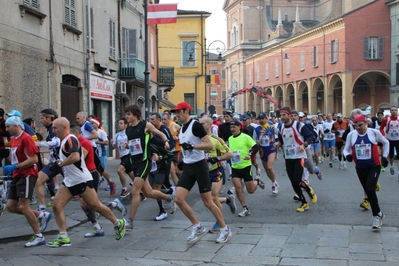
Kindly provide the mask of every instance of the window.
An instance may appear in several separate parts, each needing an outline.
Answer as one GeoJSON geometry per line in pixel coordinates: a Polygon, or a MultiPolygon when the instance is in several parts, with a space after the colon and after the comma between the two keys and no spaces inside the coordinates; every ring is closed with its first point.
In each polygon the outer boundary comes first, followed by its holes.
{"type": "Polygon", "coordinates": [[[150,64],[153,66],[155,66],[155,49],[154,40],[154,36],[151,32],[150,37],[150,64]]]}
{"type": "Polygon", "coordinates": [[[252,69],[249,69],[248,74],[248,80],[249,82],[247,83],[252,84],[252,69]]]}
{"type": "Polygon", "coordinates": [[[213,89],[212,88],[210,96],[218,96],[218,91],[213,89]]]}
{"type": "Polygon", "coordinates": [[[137,56],[137,30],[135,29],[122,28],[122,58],[136,58],[137,56]]]}
{"type": "Polygon", "coordinates": [[[384,38],[382,37],[364,37],[364,58],[367,60],[382,60],[384,55],[384,38]]]}
{"type": "Polygon", "coordinates": [[[39,9],[39,5],[40,6],[38,2],[38,0],[23,0],[23,5],[27,6],[34,9],[39,9]]]}
{"type": "Polygon", "coordinates": [[[221,79],[224,79],[222,80],[226,79],[226,73],[225,69],[222,69],[221,79]]]}
{"type": "Polygon", "coordinates": [[[396,65],[396,85],[399,85],[399,62],[397,62],[396,65]]]}
{"type": "Polygon", "coordinates": [[[260,71],[259,66],[256,66],[256,81],[259,82],[260,82],[260,71]]]}
{"type": "MultiPolygon", "coordinates": [[[[191,52],[192,59],[196,61],[196,52],[195,47],[196,49],[196,42],[194,41],[182,41],[182,64],[180,65],[187,67],[192,66],[188,61],[188,59],[190,58],[190,54],[191,52]]],[[[194,67],[196,64],[197,63],[194,63],[194,67]]]]}
{"type": "Polygon", "coordinates": [[[275,76],[278,77],[279,77],[279,61],[277,58],[275,61],[275,74],[276,72],[275,76]]]}
{"type": "Polygon", "coordinates": [[[290,60],[288,57],[286,60],[285,58],[286,66],[286,74],[289,75],[290,73],[290,60]]]}
{"type": "Polygon", "coordinates": [[[305,69],[305,53],[306,52],[302,51],[300,53],[300,71],[304,71],[305,69]]]}
{"type": "Polygon", "coordinates": [[[91,52],[94,47],[94,18],[93,9],[94,8],[90,7],[90,13],[89,15],[88,7],[86,4],[86,10],[87,32],[86,36],[87,50],[91,52]]]}
{"type": "Polygon", "coordinates": [[[332,63],[336,63],[338,60],[338,39],[337,39],[330,41],[329,46],[329,62],[332,63]]]}
{"type": "Polygon", "coordinates": [[[77,26],[76,19],[75,0],[64,0],[65,4],[64,10],[65,20],[65,24],[75,27],[77,26]]]}
{"type": "Polygon", "coordinates": [[[184,101],[188,103],[189,103],[192,108],[192,110],[189,112],[192,113],[193,111],[193,109],[196,106],[194,100],[194,93],[185,93],[184,96],[184,101]]]}
{"type": "Polygon", "coordinates": [[[218,70],[216,68],[212,68],[210,71],[210,74],[218,74],[218,70]]]}
{"type": "Polygon", "coordinates": [[[267,63],[265,63],[265,74],[266,80],[269,80],[269,64],[267,63]]]}
{"type": "Polygon", "coordinates": [[[313,46],[312,49],[312,66],[313,68],[317,68],[318,66],[318,48],[317,46],[313,46]]]}
{"type": "Polygon", "coordinates": [[[109,55],[111,58],[115,58],[116,57],[116,53],[115,36],[115,21],[111,19],[109,21],[109,28],[110,44],[109,55]]]}
{"type": "Polygon", "coordinates": [[[235,24],[232,28],[231,37],[231,42],[233,48],[235,46],[238,45],[238,30],[236,25],[235,24]]]}

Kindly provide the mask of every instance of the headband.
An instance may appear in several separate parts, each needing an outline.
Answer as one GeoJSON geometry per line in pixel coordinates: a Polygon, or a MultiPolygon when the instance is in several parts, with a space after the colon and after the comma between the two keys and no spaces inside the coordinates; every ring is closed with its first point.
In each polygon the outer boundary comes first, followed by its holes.
{"type": "Polygon", "coordinates": [[[284,113],[290,115],[292,115],[292,112],[289,110],[287,110],[283,109],[285,110],[280,110],[280,113],[284,113]]]}

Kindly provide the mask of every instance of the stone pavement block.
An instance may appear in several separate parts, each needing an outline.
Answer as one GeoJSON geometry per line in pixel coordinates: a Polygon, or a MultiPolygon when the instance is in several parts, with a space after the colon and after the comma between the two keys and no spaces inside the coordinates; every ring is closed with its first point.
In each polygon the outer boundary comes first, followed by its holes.
{"type": "MultiPolygon", "coordinates": [[[[176,240],[168,240],[156,248],[156,250],[161,251],[173,251],[178,252],[178,251],[182,252],[186,252],[190,247],[190,245],[186,242],[188,241],[176,240]]],[[[158,241],[159,241],[158,237],[157,240],[158,241]]],[[[133,246],[132,246],[133,248],[135,247],[133,246]]],[[[155,250],[155,247],[154,248],[155,250]]]]}
{"type": "Polygon", "coordinates": [[[344,247],[348,248],[349,246],[349,241],[347,237],[346,238],[326,237],[320,237],[319,239],[318,246],[325,247],[344,247]]]}
{"type": "Polygon", "coordinates": [[[210,253],[194,252],[174,252],[162,251],[154,250],[145,256],[146,259],[160,259],[169,260],[171,259],[181,261],[179,260],[186,261],[191,261],[195,265],[196,262],[211,262],[215,255],[216,254],[210,253]]]}
{"type": "MultiPolygon", "coordinates": [[[[8,260],[9,265],[27,266],[38,265],[50,265],[48,266],[55,265],[60,265],[58,262],[50,260],[44,257],[34,256],[27,256],[25,257],[21,257],[15,258],[8,260]]],[[[93,265],[91,264],[86,264],[89,265],[93,265]]]]}
{"type": "Polygon", "coordinates": [[[283,247],[283,245],[287,242],[288,236],[270,235],[267,234],[267,235],[262,236],[257,245],[257,247],[283,247]]]}
{"type": "Polygon", "coordinates": [[[321,236],[322,230],[323,229],[317,228],[294,228],[293,232],[292,230],[292,235],[309,236],[317,236],[317,237],[321,236]]]}
{"type": "Polygon", "coordinates": [[[126,257],[117,259],[113,257],[103,256],[94,257],[90,256],[90,260],[96,262],[98,266],[103,265],[121,266],[132,265],[139,266],[150,265],[148,266],[155,265],[159,266],[162,265],[172,265],[166,261],[162,260],[143,259],[135,257],[134,255],[130,254],[130,251],[126,251],[126,257]]]}
{"type": "Polygon", "coordinates": [[[0,258],[0,265],[5,266],[14,266],[8,262],[8,259],[0,258]]]}
{"type": "Polygon", "coordinates": [[[230,244],[228,243],[224,245],[223,246],[219,251],[218,254],[226,253],[229,254],[233,254],[236,256],[242,255],[243,256],[248,256],[255,246],[256,245],[242,244],[230,244]]]}
{"type": "Polygon", "coordinates": [[[282,248],[278,248],[268,247],[269,248],[255,246],[255,248],[251,251],[250,255],[259,256],[275,257],[279,257],[282,251],[282,248]]]}
{"type": "Polygon", "coordinates": [[[350,252],[353,253],[366,253],[383,254],[383,248],[382,244],[361,243],[360,243],[351,243],[350,246],[350,252]]]}
{"type": "MultiPolygon", "coordinates": [[[[233,231],[233,235],[228,242],[228,243],[233,244],[258,244],[258,243],[263,237],[260,235],[253,235],[239,234],[235,234],[233,231]]],[[[214,235],[217,237],[217,234],[214,235]]]]}
{"type": "Polygon", "coordinates": [[[296,244],[285,244],[283,252],[282,250],[281,257],[284,258],[288,257],[307,258],[314,258],[316,247],[316,245],[296,244]]]}
{"type": "Polygon", "coordinates": [[[217,263],[219,263],[223,265],[235,265],[239,266],[244,265],[279,265],[280,258],[276,257],[260,256],[256,256],[252,255],[248,256],[237,255],[233,253],[232,254],[222,253],[224,254],[218,253],[217,254],[212,260],[212,262],[217,263]]]}
{"type": "Polygon", "coordinates": [[[250,227],[245,227],[237,230],[237,234],[242,234],[257,235],[261,235],[266,234],[269,230],[269,228],[262,227],[258,228],[250,227]]]}
{"type": "Polygon", "coordinates": [[[282,259],[278,265],[283,266],[347,266],[349,261],[345,260],[341,260],[321,259],[310,259],[290,258],[282,258],[282,259]]]}
{"type": "Polygon", "coordinates": [[[348,248],[336,247],[318,247],[316,251],[316,258],[321,259],[349,259],[349,252],[348,248]]]}
{"type": "Polygon", "coordinates": [[[368,228],[368,230],[352,230],[350,234],[350,242],[353,243],[381,243],[381,240],[379,232],[371,230],[371,228],[368,228]]]}
{"type": "Polygon", "coordinates": [[[382,254],[377,254],[359,253],[351,253],[350,256],[350,260],[353,261],[381,261],[379,262],[385,261],[385,256],[382,254]]]}
{"type": "Polygon", "coordinates": [[[384,248],[384,252],[386,259],[386,261],[393,262],[398,262],[399,260],[399,252],[396,250],[385,250],[385,245],[384,248]]]}
{"type": "Polygon", "coordinates": [[[322,237],[342,238],[348,238],[351,228],[347,226],[347,228],[339,228],[341,227],[335,228],[326,228],[322,230],[322,237]]]}
{"type": "Polygon", "coordinates": [[[304,244],[317,245],[319,237],[316,235],[308,234],[310,235],[296,235],[292,234],[294,235],[289,236],[286,242],[286,243],[295,244],[304,244]]]}
{"type": "Polygon", "coordinates": [[[293,228],[297,228],[295,224],[294,227],[291,225],[292,226],[282,225],[283,226],[275,225],[277,226],[271,225],[266,226],[271,228],[270,229],[267,233],[268,235],[277,236],[288,236],[292,234],[293,228]]]}
{"type": "Polygon", "coordinates": [[[356,261],[350,260],[349,263],[350,266],[396,266],[399,264],[396,262],[386,262],[368,261],[367,260],[361,261],[356,261]]]}
{"type": "Polygon", "coordinates": [[[331,230],[332,231],[348,230],[348,231],[352,229],[352,226],[348,225],[330,224],[309,224],[308,223],[307,228],[323,229],[321,230],[324,231],[326,230],[327,232],[331,230]]]}

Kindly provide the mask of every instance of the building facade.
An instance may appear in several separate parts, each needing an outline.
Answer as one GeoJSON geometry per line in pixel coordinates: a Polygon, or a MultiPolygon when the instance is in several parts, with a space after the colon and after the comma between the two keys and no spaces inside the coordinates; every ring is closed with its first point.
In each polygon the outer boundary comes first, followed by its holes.
{"type": "Polygon", "coordinates": [[[390,102],[390,41],[389,10],[383,1],[320,1],[316,4],[311,1],[272,1],[236,1],[232,3],[226,1],[225,9],[228,19],[228,29],[230,36],[229,49],[224,55],[226,59],[227,81],[228,93],[235,95],[236,110],[240,112],[249,111],[272,111],[282,106],[289,106],[294,109],[302,110],[310,114],[334,112],[343,112],[346,116],[355,107],[365,108],[372,105],[374,112],[389,108],[390,102]],[[278,104],[273,104],[264,97],[260,97],[256,90],[273,97],[278,104]],[[256,16],[262,26],[253,27],[256,16]]]}
{"type": "MultiPolygon", "coordinates": [[[[158,25],[158,48],[160,69],[164,67],[174,68],[174,86],[173,91],[166,91],[165,99],[174,104],[184,101],[189,102],[193,109],[192,113],[203,113],[205,109],[206,75],[206,51],[205,28],[205,20],[210,16],[210,12],[198,11],[177,10],[177,23],[171,24],[162,24],[158,25]]],[[[165,108],[170,108],[166,105],[165,108]]]]}
{"type": "MultiPolygon", "coordinates": [[[[144,73],[145,27],[143,2],[138,1],[98,0],[75,0],[55,1],[33,0],[19,0],[15,1],[4,1],[0,10],[0,106],[6,110],[20,109],[25,119],[28,115],[38,120],[39,110],[50,107],[74,123],[77,111],[82,111],[100,117],[103,125],[110,137],[114,136],[116,119],[124,114],[123,109],[126,105],[138,104],[145,108],[144,73]]],[[[158,111],[157,92],[158,88],[157,79],[158,67],[156,26],[149,26],[150,92],[149,111],[158,111]]]]}

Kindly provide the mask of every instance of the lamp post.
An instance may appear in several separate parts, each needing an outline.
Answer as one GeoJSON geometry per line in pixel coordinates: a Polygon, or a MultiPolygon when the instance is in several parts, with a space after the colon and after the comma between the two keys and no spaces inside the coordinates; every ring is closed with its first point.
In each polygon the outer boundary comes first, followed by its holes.
{"type": "MultiPolygon", "coordinates": [[[[199,76],[205,76],[205,81],[204,90],[205,96],[204,101],[204,112],[207,113],[207,75],[206,70],[207,72],[207,68],[206,66],[208,61],[209,51],[210,50],[212,45],[215,46],[216,42],[222,45],[221,47],[217,46],[217,47],[213,49],[216,50],[218,54],[218,58],[215,60],[217,61],[221,64],[224,60],[222,56],[222,53],[226,50],[226,46],[223,41],[219,40],[212,41],[207,47],[204,55],[202,52],[204,46],[205,48],[206,46],[206,40],[205,38],[204,44],[205,45],[203,45],[197,41],[191,41],[186,44],[185,49],[188,54],[189,54],[189,58],[187,59],[187,63],[192,66],[195,65],[195,61],[197,61],[193,58],[193,54],[195,51],[195,47],[190,47],[190,44],[195,43],[199,44],[201,48],[201,60],[202,64],[201,69],[201,75],[199,76]],[[205,65],[203,59],[205,56],[205,65]]],[[[195,102],[197,102],[197,92],[195,95],[195,102]]]]}

